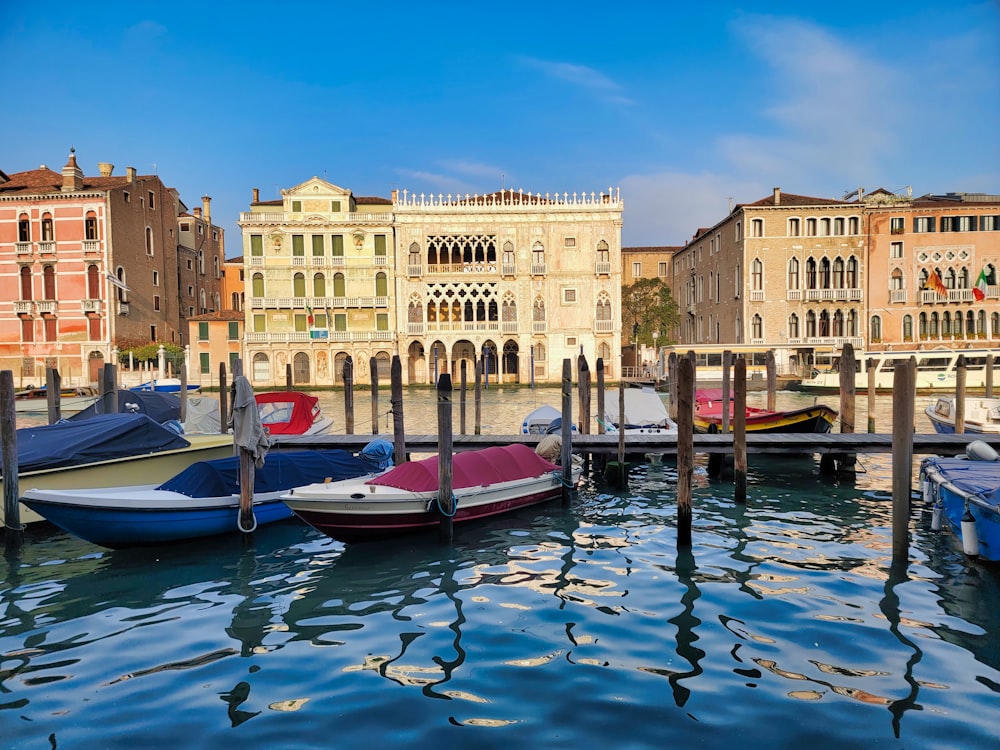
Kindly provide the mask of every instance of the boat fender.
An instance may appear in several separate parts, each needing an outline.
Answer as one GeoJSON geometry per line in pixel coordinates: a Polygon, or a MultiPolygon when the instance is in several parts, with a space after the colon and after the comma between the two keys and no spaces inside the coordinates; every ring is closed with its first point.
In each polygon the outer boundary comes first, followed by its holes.
{"type": "Polygon", "coordinates": [[[963,550],[965,554],[974,557],[979,555],[979,539],[975,520],[970,511],[967,504],[961,520],[961,531],[963,550]]]}
{"type": "Polygon", "coordinates": [[[976,440],[968,444],[966,448],[966,454],[968,458],[980,461],[997,461],[1000,457],[996,451],[987,442],[980,440],[976,440]]]}
{"type": "Polygon", "coordinates": [[[931,522],[931,529],[934,531],[940,531],[941,526],[942,506],[941,502],[936,502],[933,506],[931,522]]]}
{"type": "Polygon", "coordinates": [[[923,500],[925,504],[930,505],[933,499],[933,494],[932,485],[929,479],[924,475],[921,482],[923,500]]]}

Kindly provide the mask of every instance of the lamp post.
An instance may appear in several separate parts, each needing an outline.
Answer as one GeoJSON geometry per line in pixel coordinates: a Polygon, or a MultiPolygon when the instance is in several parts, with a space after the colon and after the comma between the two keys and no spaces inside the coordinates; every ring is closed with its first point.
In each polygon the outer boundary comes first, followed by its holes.
{"type": "Polygon", "coordinates": [[[436,384],[438,380],[438,346],[436,343],[433,348],[434,360],[434,373],[433,382],[436,384]]]}
{"type": "Polygon", "coordinates": [[[660,361],[658,349],[658,344],[659,332],[654,330],[652,334],[654,350],[654,380],[659,380],[660,366],[660,361]]]}

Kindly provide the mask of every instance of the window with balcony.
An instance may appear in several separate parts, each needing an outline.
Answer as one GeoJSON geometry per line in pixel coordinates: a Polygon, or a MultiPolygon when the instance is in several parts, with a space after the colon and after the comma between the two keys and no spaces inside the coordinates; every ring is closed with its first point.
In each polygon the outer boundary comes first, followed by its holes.
{"type": "Polygon", "coordinates": [[[43,300],[56,300],[56,276],[55,267],[51,265],[45,265],[43,268],[43,300]]]}
{"type": "Polygon", "coordinates": [[[788,263],[788,275],[787,286],[789,290],[798,290],[800,282],[800,264],[797,258],[792,257],[788,263]]]}
{"type": "Polygon", "coordinates": [[[264,296],[264,278],[262,273],[254,273],[251,279],[252,296],[260,298],[264,296]]]}
{"type": "Polygon", "coordinates": [[[303,273],[295,273],[293,276],[293,289],[292,293],[293,297],[304,298],[306,294],[305,277],[303,273]]]}
{"type": "Polygon", "coordinates": [[[54,241],[54,233],[53,220],[51,214],[45,213],[43,216],[41,223],[41,241],[45,242],[48,241],[54,241]]]}
{"type": "Polygon", "coordinates": [[[89,211],[85,218],[85,240],[98,240],[97,231],[97,221],[96,214],[89,211]]]}
{"type": "Polygon", "coordinates": [[[304,257],[304,235],[296,234],[292,236],[292,253],[293,257],[304,257]]]}
{"type": "Polygon", "coordinates": [[[763,289],[763,264],[759,258],[755,258],[752,262],[751,269],[751,288],[756,291],[759,291],[763,289]]]}
{"type": "Polygon", "coordinates": [[[381,272],[375,275],[375,295],[378,297],[388,297],[387,275],[381,272]]]}
{"type": "Polygon", "coordinates": [[[313,278],[313,297],[318,298],[326,298],[326,290],[325,275],[322,273],[316,273],[313,278]]]}
{"type": "Polygon", "coordinates": [[[335,258],[344,258],[344,235],[331,235],[331,255],[335,258]]]}
{"type": "Polygon", "coordinates": [[[374,253],[376,257],[383,257],[387,256],[387,236],[383,234],[376,234],[374,237],[374,253]]]}
{"type": "Polygon", "coordinates": [[[545,263],[545,256],[544,247],[540,242],[536,242],[532,248],[532,258],[533,272],[537,270],[544,271],[545,263]]]}
{"type": "Polygon", "coordinates": [[[799,319],[797,314],[793,313],[789,316],[788,323],[788,337],[791,339],[799,339],[799,319]]]}
{"type": "Polygon", "coordinates": [[[20,285],[20,299],[23,301],[31,301],[33,298],[32,270],[30,266],[22,266],[19,271],[20,285]]]}
{"type": "Polygon", "coordinates": [[[755,314],[752,319],[751,329],[752,329],[751,335],[753,339],[762,340],[763,338],[763,322],[761,317],[759,314],[755,314]]]}
{"type": "Polygon", "coordinates": [[[345,276],[341,273],[334,274],[333,285],[333,297],[342,297],[346,296],[346,287],[345,276]]]}
{"type": "Polygon", "coordinates": [[[263,236],[258,234],[254,235],[250,235],[250,255],[253,257],[259,257],[263,255],[263,236]]]}
{"type": "Polygon", "coordinates": [[[22,214],[18,220],[18,242],[30,242],[30,222],[27,215],[22,214]]]}
{"type": "Polygon", "coordinates": [[[323,257],[325,253],[325,239],[323,235],[312,235],[311,239],[312,245],[312,257],[323,257]]]}

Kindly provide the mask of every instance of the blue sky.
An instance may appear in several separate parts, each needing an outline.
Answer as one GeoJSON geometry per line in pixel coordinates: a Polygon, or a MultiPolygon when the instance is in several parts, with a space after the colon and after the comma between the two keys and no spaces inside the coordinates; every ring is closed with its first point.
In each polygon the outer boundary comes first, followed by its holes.
{"type": "Polygon", "coordinates": [[[266,200],[316,174],[361,196],[390,197],[392,188],[431,193],[491,192],[503,186],[533,192],[588,192],[620,187],[625,205],[623,245],[678,245],[727,214],[729,203],[758,200],[778,185],[786,192],[837,198],[860,187],[931,193],[1000,191],[1000,2],[783,3],[553,2],[510,4],[459,2],[344,4],[323,2],[174,4],[112,1],[87,4],[0,0],[0,46],[4,51],[0,129],[0,169],[11,174],[45,164],[59,171],[72,145],[86,174],[96,174],[99,160],[159,175],[193,208],[210,194],[213,220],[227,232],[227,255],[239,255],[238,212],[247,210],[255,186],[266,200]]]}

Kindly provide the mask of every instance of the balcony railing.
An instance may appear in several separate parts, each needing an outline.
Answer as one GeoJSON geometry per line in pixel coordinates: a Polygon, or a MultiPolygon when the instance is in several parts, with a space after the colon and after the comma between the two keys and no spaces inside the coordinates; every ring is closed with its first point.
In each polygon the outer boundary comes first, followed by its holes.
{"type": "Polygon", "coordinates": [[[385,255],[374,255],[374,265],[377,267],[388,267],[388,257],[385,255]]]}
{"type": "Polygon", "coordinates": [[[33,314],[34,306],[34,302],[29,300],[30,301],[14,301],[14,310],[15,314],[25,314],[29,315],[33,314]]]}
{"type": "Polygon", "coordinates": [[[545,321],[533,321],[532,326],[532,333],[545,333],[547,330],[547,326],[545,321]]]}
{"type": "Polygon", "coordinates": [[[251,224],[269,224],[300,223],[304,221],[304,217],[318,214],[326,216],[331,223],[342,224],[367,223],[375,223],[388,226],[393,222],[393,216],[392,212],[380,213],[366,213],[332,212],[323,211],[319,212],[297,212],[288,214],[281,212],[241,212],[239,222],[251,224]]]}
{"type": "Polygon", "coordinates": [[[749,297],[750,302],[761,302],[765,301],[765,295],[764,290],[753,289],[755,290],[750,290],[749,297]]]}
{"type": "Polygon", "coordinates": [[[323,345],[330,341],[363,343],[378,342],[391,342],[395,340],[395,333],[391,331],[336,331],[330,330],[326,339],[313,339],[309,331],[275,332],[246,332],[246,342],[254,344],[283,344],[315,342],[323,345]]]}
{"type": "Polygon", "coordinates": [[[519,330],[517,321],[503,321],[501,324],[501,332],[505,334],[517,334],[519,330]]]}
{"type": "Polygon", "coordinates": [[[422,266],[418,264],[407,264],[407,277],[422,277],[422,266]]]}
{"type": "Polygon", "coordinates": [[[39,314],[55,314],[57,310],[57,302],[54,300],[41,300],[36,302],[36,309],[39,314]]]}
{"type": "Polygon", "coordinates": [[[32,242],[15,242],[15,249],[16,255],[21,256],[30,255],[32,252],[32,242]]]}
{"type": "Polygon", "coordinates": [[[416,336],[423,335],[425,330],[425,324],[421,322],[407,322],[407,334],[412,336],[416,336]]]}
{"type": "Polygon", "coordinates": [[[890,303],[907,303],[907,289],[890,289],[890,303]]]}
{"type": "Polygon", "coordinates": [[[530,271],[532,276],[544,276],[546,273],[546,263],[532,263],[530,271]]]}
{"type": "Polygon", "coordinates": [[[56,251],[56,243],[53,241],[38,242],[38,248],[40,254],[49,254],[54,255],[56,251]]]}
{"type": "Polygon", "coordinates": [[[820,289],[806,289],[806,301],[861,301],[863,297],[863,290],[859,288],[824,288],[820,289]]]}
{"type": "Polygon", "coordinates": [[[614,331],[614,320],[595,320],[595,332],[600,333],[610,333],[614,331]]]}
{"type": "Polygon", "coordinates": [[[595,266],[595,271],[596,275],[611,275],[611,266],[610,262],[597,262],[595,266]]]}
{"type": "Polygon", "coordinates": [[[940,295],[936,291],[929,289],[920,290],[919,301],[922,304],[949,303],[956,302],[974,302],[973,289],[951,289],[947,290],[947,295],[940,295]]]}
{"type": "Polygon", "coordinates": [[[802,301],[802,290],[796,289],[788,289],[786,292],[786,299],[789,301],[802,301]]]}
{"type": "Polygon", "coordinates": [[[501,268],[501,272],[503,276],[516,276],[516,264],[503,264],[501,268]]]}
{"type": "Polygon", "coordinates": [[[100,249],[100,242],[97,240],[85,240],[82,242],[82,246],[84,253],[88,253],[93,254],[99,253],[100,249]]]}
{"type": "Polygon", "coordinates": [[[248,259],[250,266],[264,266],[264,255],[256,256],[251,255],[248,259]]]}
{"type": "Polygon", "coordinates": [[[102,300],[98,299],[86,299],[81,302],[82,311],[86,313],[100,313],[102,308],[102,300]]]}
{"type": "Polygon", "coordinates": [[[248,300],[251,308],[260,309],[267,308],[305,311],[307,307],[311,307],[315,312],[321,312],[325,308],[343,309],[348,308],[386,308],[390,305],[388,296],[337,296],[333,297],[292,297],[288,298],[252,297],[248,300]]]}

